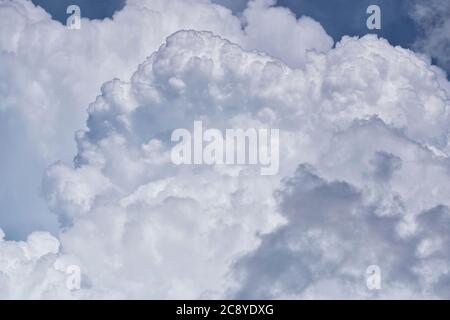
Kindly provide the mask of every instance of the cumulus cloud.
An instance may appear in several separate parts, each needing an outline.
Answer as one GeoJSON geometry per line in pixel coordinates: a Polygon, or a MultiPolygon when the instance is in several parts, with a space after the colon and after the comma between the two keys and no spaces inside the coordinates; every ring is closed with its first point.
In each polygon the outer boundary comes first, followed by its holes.
{"type": "MultiPolygon", "coordinates": [[[[446,277],[445,232],[435,234],[422,224],[423,217],[446,221],[446,152],[448,93],[440,84],[446,81],[441,73],[410,51],[392,47],[385,41],[372,36],[345,39],[327,54],[311,54],[307,65],[301,69],[293,69],[267,55],[243,51],[240,47],[210,33],[189,31],[177,33],[140,66],[129,82],[114,80],[102,86],[102,94],[89,108],[88,129],[77,134],[78,152],[74,168],[58,164],[47,170],[46,193],[49,200],[72,225],[59,236],[64,248],[78,258],[94,288],[108,296],[181,298],[237,296],[248,297],[337,297],[339,293],[354,297],[372,297],[365,289],[363,275],[368,265],[378,263],[386,273],[384,297],[409,297],[427,293],[434,296],[441,294],[432,282],[446,277]],[[171,143],[168,136],[174,128],[191,128],[195,119],[204,119],[211,128],[227,128],[247,126],[282,128],[280,176],[262,177],[249,166],[231,170],[225,167],[174,167],[169,158],[171,143]],[[299,162],[310,164],[297,172],[291,182],[280,184],[282,177],[293,175],[299,162]],[[439,265],[437,278],[429,280],[428,272],[439,265]],[[272,281],[276,284],[271,292],[262,288],[272,281]],[[94,181],[104,181],[96,189],[94,181]]],[[[92,289],[84,289],[87,296],[94,294],[92,289]]]]}
{"type": "MultiPolygon", "coordinates": [[[[369,298],[448,297],[448,213],[448,114],[450,87],[442,71],[411,51],[389,45],[387,41],[373,36],[358,38],[346,37],[332,49],[328,37],[317,23],[307,18],[295,19],[287,10],[271,7],[271,1],[253,1],[240,20],[223,8],[205,1],[189,2],[167,1],[132,1],[111,21],[99,22],[95,29],[111,31],[119,40],[146,28],[129,23],[119,27],[120,17],[150,15],[162,25],[151,45],[140,47],[135,51],[153,53],[132,72],[137,53],[121,71],[101,86],[101,94],[89,105],[87,122],[75,133],[77,149],[73,163],[64,159],[45,170],[43,194],[51,210],[57,214],[61,225],[58,240],[45,233],[34,234],[25,242],[1,241],[0,257],[6,256],[1,274],[6,274],[2,286],[15,289],[16,297],[36,287],[35,296],[86,298],[213,298],[233,297],[254,298],[317,298],[332,297],[369,298]],[[170,160],[170,133],[177,128],[191,129],[195,120],[201,120],[209,128],[280,128],[280,170],[277,176],[261,176],[254,166],[175,166],[170,160]],[[82,289],[70,292],[64,285],[65,268],[70,262],[79,265],[83,274],[82,289]],[[366,268],[373,264],[380,265],[383,276],[383,290],[375,293],[367,290],[364,275],[366,268]],[[282,35],[293,40],[292,46],[280,51],[276,40],[271,47],[268,40],[282,35]],[[273,28],[258,27],[263,15],[278,24],[273,28]],[[29,274],[29,280],[20,282],[9,275],[15,272],[29,274]],[[294,33],[317,34],[297,43],[294,33]],[[178,31],[163,41],[164,35],[190,25],[191,31],[178,31]],[[178,23],[168,27],[165,16],[178,23]],[[18,267],[8,267],[11,260],[18,261],[18,267]],[[288,49],[297,48],[298,56],[288,49]]],[[[117,42],[125,56],[132,42],[117,42]]]]}
{"type": "Polygon", "coordinates": [[[301,165],[293,176],[285,181],[278,193],[280,208],[289,223],[263,238],[261,246],[254,252],[250,253],[236,264],[236,275],[242,284],[233,292],[233,296],[243,298],[293,298],[312,299],[316,298],[339,299],[384,298],[391,299],[420,298],[449,298],[450,262],[448,254],[449,239],[448,232],[450,218],[447,181],[449,169],[448,162],[436,159],[430,151],[388,127],[378,118],[357,123],[332,139],[333,146],[324,153],[324,165],[301,165]],[[366,285],[366,269],[373,264],[381,268],[382,290],[370,291],[366,285]]]}
{"type": "Polygon", "coordinates": [[[70,260],[58,257],[59,247],[60,245],[58,240],[46,232],[34,232],[29,235],[26,241],[5,241],[3,232],[0,228],[0,299],[70,299],[74,297],[66,285],[67,277],[66,269],[70,260]]]}
{"type": "Polygon", "coordinates": [[[45,229],[57,234],[59,226],[38,194],[42,174],[48,164],[57,160],[70,161],[75,153],[74,132],[84,126],[87,105],[95,99],[102,84],[114,78],[128,79],[135,70],[136,66],[159,47],[167,36],[182,29],[209,30],[239,44],[248,49],[264,50],[296,65],[303,64],[307,50],[325,51],[331,48],[333,42],[318,23],[307,18],[295,19],[290,12],[271,8],[272,2],[258,0],[246,11],[248,16],[254,16],[254,12],[265,14],[265,18],[287,22],[276,29],[276,35],[289,36],[296,55],[294,58],[286,46],[284,53],[280,51],[279,44],[267,42],[267,37],[274,35],[272,30],[262,28],[266,22],[255,18],[248,19],[244,29],[243,22],[229,10],[206,0],[128,1],[125,7],[112,18],[101,21],[82,20],[82,29],[70,30],[54,20],[42,9],[25,0],[1,1],[0,8],[0,76],[2,80],[0,88],[0,127],[2,156],[0,160],[0,173],[3,179],[0,183],[0,221],[8,236],[19,240],[35,229],[45,229]],[[315,40],[302,41],[310,37],[315,40]]]}
{"type": "Polygon", "coordinates": [[[311,18],[304,16],[297,20],[296,16],[289,9],[280,7],[270,7],[275,4],[275,0],[265,0],[249,2],[248,9],[242,13],[245,25],[246,43],[243,48],[257,48],[275,57],[279,58],[292,67],[299,67],[305,65],[305,53],[309,50],[314,49],[320,52],[326,52],[332,46],[333,42],[329,36],[324,37],[322,25],[311,18]]]}
{"type": "MultiPolygon", "coordinates": [[[[281,221],[274,208],[275,202],[271,196],[278,179],[259,176],[253,168],[241,168],[236,172],[230,172],[227,167],[215,168],[175,167],[170,160],[170,132],[176,128],[190,128],[197,117],[205,117],[209,124],[221,128],[239,127],[249,119],[247,113],[258,112],[259,87],[265,80],[253,75],[268,72],[267,65],[287,69],[282,64],[264,55],[244,52],[240,47],[212,34],[187,31],[178,33],[168,39],[167,44],[143,63],[129,82],[113,81],[103,86],[103,93],[89,108],[88,130],[79,133],[77,139],[79,148],[74,169],[60,164],[48,169],[45,186],[46,195],[73,225],[60,235],[64,248],[79,258],[83,270],[103,270],[100,277],[88,277],[95,288],[100,288],[104,292],[130,297],[172,298],[177,297],[220,297],[229,280],[227,276],[231,262],[242,253],[254,249],[257,244],[256,234],[269,231],[281,221]],[[108,183],[99,183],[100,189],[76,187],[78,181],[86,181],[86,186],[102,179],[108,183]],[[80,236],[96,246],[86,250],[84,241],[80,241],[80,236]],[[247,105],[239,104],[246,95],[249,101],[247,105]],[[117,277],[120,272],[131,276],[117,277]]],[[[254,118],[254,123],[261,126],[265,123],[254,118]]]]}

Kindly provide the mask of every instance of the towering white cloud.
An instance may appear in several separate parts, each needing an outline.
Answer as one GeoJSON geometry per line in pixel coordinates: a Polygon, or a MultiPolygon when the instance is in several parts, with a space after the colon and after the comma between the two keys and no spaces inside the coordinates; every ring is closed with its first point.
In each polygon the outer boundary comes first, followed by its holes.
{"type": "Polygon", "coordinates": [[[70,299],[74,297],[66,285],[67,277],[66,269],[68,265],[69,260],[62,258],[58,258],[59,246],[59,241],[55,238],[45,232],[35,232],[29,235],[26,241],[15,242],[13,241],[5,241],[3,232],[0,228],[0,299],[70,299]]]}
{"type": "Polygon", "coordinates": [[[327,54],[311,54],[305,68],[293,69],[265,55],[247,52],[223,39],[209,33],[178,32],[140,66],[129,82],[115,80],[104,85],[101,96],[89,107],[88,129],[77,135],[79,149],[74,168],[59,164],[48,169],[46,181],[46,194],[55,211],[59,212],[73,225],[61,234],[63,248],[78,258],[94,290],[86,288],[82,294],[130,297],[188,298],[233,296],[250,297],[336,297],[340,293],[350,297],[372,297],[365,287],[364,269],[371,264],[379,264],[386,274],[383,297],[442,296],[439,287],[446,278],[448,258],[445,254],[448,245],[445,233],[430,231],[447,220],[446,151],[448,97],[442,74],[408,50],[391,47],[386,41],[370,36],[361,39],[346,38],[327,54]],[[211,128],[227,128],[252,126],[281,128],[281,168],[279,176],[263,177],[249,166],[235,170],[225,167],[176,167],[170,161],[170,134],[174,128],[191,128],[195,119],[203,119],[211,128]],[[298,172],[287,186],[280,185],[280,178],[294,174],[297,164],[310,163],[298,172]],[[271,281],[276,285],[270,290],[263,289],[271,281]],[[429,269],[435,272],[436,279],[429,279],[429,269]],[[260,238],[263,244],[254,251],[260,238]]]}
{"type": "Polygon", "coordinates": [[[124,8],[111,19],[100,21],[82,20],[82,29],[71,30],[51,19],[47,13],[26,0],[0,0],[0,7],[0,89],[0,127],[2,156],[0,160],[0,220],[9,237],[22,238],[35,229],[43,229],[58,233],[58,226],[54,216],[50,214],[39,194],[41,176],[47,165],[58,160],[70,161],[75,153],[74,132],[84,126],[87,105],[100,93],[99,89],[103,83],[113,78],[128,79],[138,64],[159,47],[170,34],[182,29],[209,30],[241,45],[246,48],[264,50],[296,65],[303,63],[307,50],[325,51],[331,48],[332,41],[319,24],[305,17],[296,21],[289,12],[270,8],[271,2],[258,0],[246,11],[248,16],[264,14],[266,19],[286,22],[275,30],[277,36],[289,36],[295,52],[294,58],[289,50],[280,51],[279,43],[266,42],[274,30],[263,28],[266,22],[255,18],[248,19],[244,28],[241,20],[224,7],[212,4],[206,0],[129,0],[124,8]],[[307,37],[312,37],[313,41],[303,41],[307,37]]]}
{"type": "MultiPolygon", "coordinates": [[[[240,21],[227,10],[204,1],[175,1],[131,1],[114,20],[87,24],[125,41],[110,40],[119,47],[117,61],[128,54],[135,40],[152,39],[150,35],[129,37],[131,30],[145,31],[146,19],[137,27],[128,17],[153,16],[156,30],[151,45],[137,47],[122,72],[101,86],[101,94],[89,105],[87,124],[76,133],[77,150],[73,164],[67,160],[53,164],[45,172],[43,193],[51,210],[58,214],[62,225],[58,241],[47,234],[35,234],[25,243],[0,241],[0,257],[7,257],[0,270],[5,276],[3,286],[16,288],[16,296],[35,288],[35,297],[124,298],[325,297],[377,298],[446,297],[448,290],[449,247],[448,228],[448,113],[450,88],[443,72],[409,50],[391,46],[384,40],[369,35],[361,39],[345,37],[333,50],[321,27],[307,17],[296,21],[288,11],[270,7],[271,1],[254,1],[243,15],[247,24],[241,29],[240,21]],[[191,129],[196,119],[213,128],[280,128],[280,171],[278,176],[261,176],[254,166],[175,166],[170,160],[170,133],[177,128],[191,129]],[[375,293],[366,290],[364,272],[370,264],[379,264],[383,273],[383,290],[375,293]],[[80,265],[83,274],[82,289],[69,293],[64,284],[66,267],[70,264],[80,265]],[[131,64],[147,50],[154,53],[142,62],[131,76],[131,64]],[[292,45],[280,50],[279,35],[292,40],[292,45]],[[203,31],[178,31],[163,42],[163,35],[184,27],[203,31]],[[276,26],[266,29],[260,17],[272,18],[276,26]],[[31,275],[25,282],[9,276],[14,273],[31,275]],[[28,269],[7,267],[12,258],[28,269]]],[[[85,70],[79,73],[87,78],[92,72],[85,70]]],[[[91,46],[79,56],[87,58],[91,46]]],[[[105,66],[105,76],[112,70],[105,66]]]]}

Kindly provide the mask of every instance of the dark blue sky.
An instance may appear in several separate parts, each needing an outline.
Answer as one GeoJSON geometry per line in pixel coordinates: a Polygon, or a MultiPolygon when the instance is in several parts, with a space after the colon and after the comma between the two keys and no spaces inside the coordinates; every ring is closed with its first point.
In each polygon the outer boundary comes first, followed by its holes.
{"type": "Polygon", "coordinates": [[[82,17],[86,17],[92,19],[102,19],[106,17],[112,17],[115,11],[119,10],[125,5],[125,0],[32,0],[33,3],[40,6],[50,13],[53,19],[57,20],[63,23],[65,23],[68,16],[66,13],[67,7],[73,4],[80,6],[81,12],[82,17]]]}

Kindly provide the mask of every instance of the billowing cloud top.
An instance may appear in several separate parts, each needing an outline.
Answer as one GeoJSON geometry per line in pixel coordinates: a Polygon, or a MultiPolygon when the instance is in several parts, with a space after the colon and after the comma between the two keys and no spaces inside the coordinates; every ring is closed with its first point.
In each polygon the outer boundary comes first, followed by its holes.
{"type": "MultiPolygon", "coordinates": [[[[7,61],[10,78],[0,94],[5,102],[0,108],[26,124],[27,131],[17,138],[27,141],[37,164],[33,171],[44,173],[42,194],[49,208],[59,217],[58,239],[44,232],[33,232],[24,243],[0,239],[0,289],[1,297],[50,298],[373,298],[448,297],[450,230],[448,171],[449,84],[444,73],[423,57],[370,35],[362,38],[345,37],[335,46],[318,23],[306,17],[297,20],[288,10],[272,7],[272,1],[252,1],[240,19],[223,7],[204,1],[132,1],[112,19],[99,22],[84,21],[79,34],[51,21],[43,11],[23,1],[0,2],[0,14],[7,12],[23,18],[8,22],[11,32],[1,35],[1,60],[7,61]],[[280,128],[280,170],[277,176],[262,176],[251,166],[175,166],[170,160],[170,133],[177,128],[191,128],[195,120],[202,120],[208,128],[280,128]],[[366,286],[365,274],[368,265],[379,265],[383,275],[383,289],[371,292],[366,286]],[[70,291],[67,286],[65,269],[71,264],[79,265],[83,273],[81,290],[70,291]],[[76,151],[58,145],[69,141],[76,130],[76,151]],[[88,119],[83,125],[83,115],[87,106],[88,119]],[[96,90],[101,87],[101,94],[95,99],[96,90]],[[48,161],[63,160],[48,166],[48,161]]],[[[18,187],[29,179],[14,182],[18,187]]]]}

